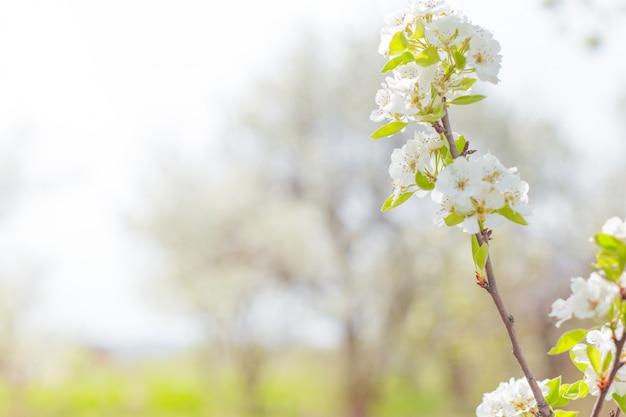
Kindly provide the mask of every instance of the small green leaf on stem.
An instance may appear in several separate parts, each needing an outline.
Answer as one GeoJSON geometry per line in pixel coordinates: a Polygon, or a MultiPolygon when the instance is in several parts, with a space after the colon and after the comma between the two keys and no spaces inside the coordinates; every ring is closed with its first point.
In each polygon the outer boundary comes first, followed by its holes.
{"type": "Polygon", "coordinates": [[[407,51],[393,58],[387,62],[381,71],[384,73],[392,70],[398,67],[398,66],[406,64],[415,60],[415,58],[412,53],[407,51]]]}
{"type": "Polygon", "coordinates": [[[575,417],[577,416],[579,412],[573,411],[568,411],[559,409],[554,411],[554,417],[575,417]]]}
{"type": "Polygon", "coordinates": [[[442,104],[433,109],[431,113],[424,115],[420,116],[420,120],[421,122],[432,123],[436,122],[442,119],[445,115],[445,109],[443,103],[442,104]]]}
{"type": "Polygon", "coordinates": [[[406,37],[402,31],[397,31],[393,36],[389,44],[389,54],[392,56],[396,55],[404,51],[409,47],[409,43],[406,37]]]}
{"type": "Polygon", "coordinates": [[[379,139],[385,137],[390,136],[400,131],[405,128],[408,124],[407,122],[393,121],[381,127],[374,132],[370,137],[373,139],[379,139]]]}
{"type": "Polygon", "coordinates": [[[563,399],[568,400],[574,400],[586,397],[588,393],[588,388],[586,384],[585,384],[583,380],[579,380],[574,383],[570,384],[563,384],[560,389],[560,395],[563,399]]]}
{"type": "Polygon", "coordinates": [[[495,212],[514,222],[515,223],[522,225],[527,225],[527,223],[525,219],[517,212],[513,211],[508,205],[504,207],[493,211],[495,212]]]}
{"type": "Polygon", "coordinates": [[[466,57],[461,53],[457,50],[455,51],[454,52],[454,58],[456,65],[459,70],[463,70],[465,67],[466,61],[466,57]]]}
{"type": "Polygon", "coordinates": [[[426,48],[420,53],[415,57],[415,62],[419,65],[425,67],[432,65],[440,61],[439,53],[437,47],[431,46],[426,48]]]}
{"type": "Polygon", "coordinates": [[[483,270],[485,266],[486,262],[488,258],[489,252],[488,253],[489,248],[487,244],[482,244],[476,253],[474,257],[474,261],[476,266],[479,270],[483,270]]]}
{"type": "Polygon", "coordinates": [[[554,355],[559,354],[565,352],[569,350],[584,339],[587,333],[587,330],[581,329],[576,329],[564,333],[559,339],[556,345],[547,353],[550,355],[554,355]]]}
{"type": "Polygon", "coordinates": [[[587,345],[586,352],[588,357],[591,365],[596,373],[596,374],[600,375],[603,371],[602,366],[601,353],[598,348],[592,345],[587,345]]]}
{"type": "Polygon", "coordinates": [[[465,220],[465,216],[464,216],[454,213],[449,214],[444,220],[447,226],[453,226],[461,223],[465,220]]]}
{"type": "Polygon", "coordinates": [[[458,154],[461,154],[465,148],[466,140],[464,136],[460,136],[455,142],[458,154]]]}
{"type": "Polygon", "coordinates": [[[413,39],[418,39],[422,37],[423,37],[425,28],[424,24],[420,19],[416,19],[414,23],[415,27],[413,33],[411,37],[413,39]]]}
{"type": "Polygon", "coordinates": [[[422,173],[423,172],[417,171],[416,174],[415,178],[417,186],[422,189],[425,190],[429,191],[434,189],[435,187],[435,183],[431,182],[429,178],[422,173]]]}
{"type": "Polygon", "coordinates": [[[402,204],[410,198],[414,193],[414,191],[412,192],[402,193],[395,199],[396,196],[393,194],[387,198],[382,207],[381,206],[381,211],[387,211],[398,206],[402,204]]]}
{"type": "Polygon", "coordinates": [[[575,365],[578,370],[583,373],[585,372],[589,364],[577,361],[575,356],[572,350],[570,350],[569,353],[570,358],[571,362],[575,365]]]}
{"type": "Polygon", "coordinates": [[[626,395],[621,396],[616,393],[613,393],[612,397],[613,399],[618,405],[622,412],[626,412],[626,395]]]}
{"type": "Polygon", "coordinates": [[[548,404],[554,407],[558,403],[562,401],[562,398],[560,394],[561,376],[559,376],[547,382],[546,386],[549,388],[549,392],[545,399],[548,404]]]}
{"type": "Polygon", "coordinates": [[[458,97],[451,101],[450,102],[451,104],[458,105],[466,105],[474,103],[482,100],[487,97],[486,96],[480,95],[465,95],[467,96],[462,96],[458,97]]]}

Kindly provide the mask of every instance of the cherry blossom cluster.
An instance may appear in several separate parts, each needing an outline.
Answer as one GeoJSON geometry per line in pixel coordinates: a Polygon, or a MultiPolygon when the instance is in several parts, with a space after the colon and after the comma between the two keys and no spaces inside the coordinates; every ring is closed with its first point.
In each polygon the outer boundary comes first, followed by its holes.
{"type": "MultiPolygon", "coordinates": [[[[501,382],[495,391],[484,394],[482,403],[477,408],[476,413],[477,417],[534,417],[538,415],[537,404],[532,392],[526,379],[522,378],[516,379],[512,378],[507,382],[501,382]]],[[[545,381],[538,382],[544,396],[548,394],[549,390],[546,379],[545,381]]]]}
{"type": "Polygon", "coordinates": [[[377,109],[373,111],[370,118],[374,121],[432,122],[441,119],[445,99],[462,104],[479,100],[483,96],[466,96],[472,86],[478,79],[497,84],[501,58],[499,44],[490,32],[479,26],[471,24],[465,16],[458,11],[454,11],[441,0],[412,1],[408,9],[390,14],[385,19],[386,26],[382,29],[379,52],[389,59],[382,72],[391,72],[376,95],[377,109]]]}

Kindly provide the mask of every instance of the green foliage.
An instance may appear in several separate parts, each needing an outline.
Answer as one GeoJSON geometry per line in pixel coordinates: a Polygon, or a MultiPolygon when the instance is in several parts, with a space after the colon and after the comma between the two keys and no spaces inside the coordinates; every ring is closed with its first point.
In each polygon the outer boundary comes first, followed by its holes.
{"type": "Polygon", "coordinates": [[[384,125],[375,131],[370,137],[373,139],[378,139],[390,136],[400,131],[406,127],[409,123],[397,121],[393,121],[384,125]]]}
{"type": "Polygon", "coordinates": [[[406,64],[415,60],[415,58],[413,54],[407,51],[393,58],[386,63],[381,72],[385,73],[394,69],[402,65],[406,64]]]}
{"type": "Polygon", "coordinates": [[[483,270],[485,266],[489,253],[489,248],[487,244],[480,245],[475,235],[472,235],[472,254],[474,262],[476,266],[477,270],[483,270]]]}
{"type": "Polygon", "coordinates": [[[615,402],[617,403],[620,408],[622,412],[626,412],[626,395],[621,396],[616,393],[613,393],[612,397],[615,402]]]}
{"type": "Polygon", "coordinates": [[[397,207],[402,204],[406,201],[413,195],[415,191],[411,192],[409,192],[400,194],[400,195],[394,202],[395,195],[392,195],[388,197],[381,208],[381,211],[387,211],[396,207],[397,207]]]}
{"type": "Polygon", "coordinates": [[[416,183],[419,188],[429,191],[434,189],[435,187],[435,183],[431,181],[428,177],[423,174],[423,173],[419,171],[417,172],[416,173],[416,183]]]}
{"type": "Polygon", "coordinates": [[[445,218],[444,221],[447,226],[453,226],[461,223],[465,220],[465,216],[460,215],[455,213],[452,213],[445,218]]]}
{"type": "Polygon", "coordinates": [[[407,39],[402,31],[399,31],[394,34],[389,44],[389,54],[393,56],[398,54],[404,51],[408,48],[409,44],[407,39]]]}
{"type": "Polygon", "coordinates": [[[486,98],[486,96],[480,95],[465,95],[467,96],[462,96],[458,97],[451,101],[450,102],[451,104],[458,105],[466,105],[475,103],[482,100],[486,98]]]}
{"type": "Polygon", "coordinates": [[[576,417],[578,414],[578,412],[572,411],[559,410],[555,410],[554,417],[576,417]]]}
{"type": "Polygon", "coordinates": [[[593,266],[600,269],[606,274],[606,278],[612,281],[617,281],[624,271],[624,269],[626,262],[626,244],[621,240],[610,235],[601,233],[595,236],[595,241],[601,249],[597,256],[597,261],[593,266]]]}
{"type": "Polygon", "coordinates": [[[434,64],[440,61],[439,53],[437,47],[431,46],[426,48],[415,57],[415,61],[418,65],[426,67],[434,64]]]}
{"type": "Polygon", "coordinates": [[[557,342],[557,344],[547,353],[550,355],[554,355],[559,354],[565,352],[569,350],[584,339],[587,333],[587,330],[581,329],[576,329],[563,333],[557,342]]]}
{"type": "Polygon", "coordinates": [[[604,371],[602,362],[601,353],[598,348],[592,345],[587,345],[586,350],[590,363],[596,374],[600,375],[604,371]]]}
{"type": "Polygon", "coordinates": [[[455,142],[456,147],[457,149],[457,153],[461,154],[463,152],[466,142],[466,140],[464,136],[460,136],[455,142]]]}
{"type": "Polygon", "coordinates": [[[524,218],[519,213],[512,210],[509,206],[505,206],[505,207],[495,210],[494,211],[494,212],[499,214],[510,220],[515,223],[522,225],[526,225],[528,224],[524,218]]]}

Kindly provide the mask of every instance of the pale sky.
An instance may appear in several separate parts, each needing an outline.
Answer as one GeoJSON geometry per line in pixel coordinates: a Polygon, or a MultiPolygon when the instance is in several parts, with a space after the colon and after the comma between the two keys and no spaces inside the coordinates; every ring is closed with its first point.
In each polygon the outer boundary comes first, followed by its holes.
{"type": "MultiPolygon", "coordinates": [[[[154,157],[164,149],[173,149],[185,156],[211,155],[211,133],[217,131],[224,98],[240,92],[275,64],[275,58],[292,44],[301,27],[322,30],[329,39],[335,31],[349,29],[364,34],[379,33],[383,15],[404,6],[404,1],[309,0],[295,2],[282,0],[223,2],[212,0],[1,0],[0,5],[0,152],[12,148],[19,158],[21,190],[10,210],[0,222],[0,270],[14,271],[17,281],[37,277],[31,323],[46,331],[97,342],[139,344],[188,339],[194,327],[170,313],[160,312],[146,298],[144,289],[150,271],[151,257],[127,229],[124,217],[137,206],[142,186],[154,171],[154,157]]],[[[513,2],[470,0],[457,2],[473,22],[491,29],[502,46],[504,57],[499,86],[485,88],[491,98],[524,114],[547,114],[559,120],[580,147],[591,136],[597,145],[619,140],[614,114],[605,106],[625,91],[626,62],[617,55],[625,34],[614,13],[607,13],[603,26],[610,35],[603,50],[590,54],[582,48],[581,28],[594,27],[588,16],[569,10],[558,19],[539,11],[534,2],[513,2]]],[[[381,83],[380,74],[372,74],[372,84],[381,83]]]]}

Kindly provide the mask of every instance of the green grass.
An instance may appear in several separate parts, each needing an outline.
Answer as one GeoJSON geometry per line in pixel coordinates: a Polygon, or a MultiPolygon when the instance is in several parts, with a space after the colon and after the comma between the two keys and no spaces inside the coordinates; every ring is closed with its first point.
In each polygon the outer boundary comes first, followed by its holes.
{"type": "MultiPolygon", "coordinates": [[[[262,382],[253,398],[243,390],[241,380],[234,367],[219,360],[206,364],[204,368],[199,367],[192,355],[148,360],[112,360],[103,362],[86,358],[59,380],[33,380],[29,385],[17,388],[0,381],[0,416],[47,417],[271,417],[343,417],[341,368],[332,354],[304,354],[269,362],[261,378],[262,382]]],[[[445,414],[444,401],[434,393],[420,392],[407,381],[390,376],[386,378],[372,411],[372,417],[438,416],[445,414]]]]}

